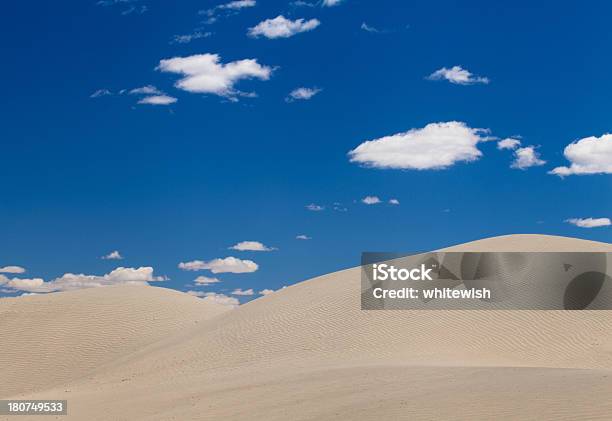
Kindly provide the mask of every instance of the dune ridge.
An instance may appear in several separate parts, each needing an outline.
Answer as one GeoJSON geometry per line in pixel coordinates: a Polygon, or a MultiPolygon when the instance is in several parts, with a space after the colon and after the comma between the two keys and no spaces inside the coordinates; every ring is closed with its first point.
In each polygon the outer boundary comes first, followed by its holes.
{"type": "MultiPolygon", "coordinates": [[[[61,386],[34,393],[21,387],[17,396],[69,399],[70,418],[79,419],[267,419],[491,419],[608,419],[612,408],[612,311],[360,311],[360,284],[359,267],[307,280],[196,324],[184,324],[180,332],[143,343],[80,377],[68,377],[61,386]]],[[[486,239],[445,249],[451,251],[612,251],[610,244],[552,236],[516,235],[486,239]]],[[[13,348],[24,347],[15,341],[13,348]]]]}

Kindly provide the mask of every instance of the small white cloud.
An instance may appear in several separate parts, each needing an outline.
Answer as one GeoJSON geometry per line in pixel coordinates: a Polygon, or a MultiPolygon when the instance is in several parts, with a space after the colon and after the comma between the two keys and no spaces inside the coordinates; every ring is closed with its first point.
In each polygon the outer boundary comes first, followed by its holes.
{"type": "Polygon", "coordinates": [[[230,293],[233,295],[240,296],[250,296],[254,295],[254,290],[252,289],[243,290],[239,288],[234,290],[230,293]]]}
{"type": "Polygon", "coordinates": [[[123,259],[122,255],[118,252],[120,251],[115,250],[106,255],[101,257],[102,259],[107,260],[119,260],[123,259]]]}
{"type": "Polygon", "coordinates": [[[190,34],[180,35],[175,35],[172,39],[171,44],[185,44],[197,39],[201,39],[209,37],[213,34],[209,32],[196,31],[190,34]]]}
{"type": "Polygon", "coordinates": [[[608,226],[612,225],[612,221],[608,218],[572,218],[565,221],[569,223],[577,226],[583,228],[591,228],[608,226]]]}
{"type": "Polygon", "coordinates": [[[161,60],[157,69],[163,72],[175,73],[184,76],[174,85],[178,88],[193,93],[212,94],[236,99],[241,93],[233,87],[240,80],[256,78],[262,80],[268,80],[274,70],[270,67],[260,65],[256,59],[247,59],[230,62],[223,64],[219,55],[206,53],[184,57],[177,57],[161,60]]]}
{"type": "Polygon", "coordinates": [[[476,76],[467,70],[462,68],[461,66],[454,66],[451,68],[444,67],[434,72],[426,78],[430,80],[446,80],[454,84],[464,85],[481,84],[489,84],[489,79],[485,77],[476,76]]]}
{"type": "Polygon", "coordinates": [[[311,240],[312,238],[306,235],[302,234],[298,235],[296,237],[297,240],[311,240]]]}
{"type": "Polygon", "coordinates": [[[156,87],[152,85],[146,85],[146,86],[135,88],[129,91],[129,94],[136,95],[159,95],[164,93],[161,91],[156,87]]]}
{"type": "Polygon", "coordinates": [[[307,210],[317,212],[322,211],[326,208],[323,206],[319,205],[313,203],[306,205],[306,207],[307,210]]]}
{"type": "Polygon", "coordinates": [[[258,265],[254,262],[250,260],[242,260],[231,256],[224,258],[217,258],[210,261],[206,261],[196,260],[188,262],[183,262],[179,263],[178,267],[183,270],[189,271],[210,270],[213,274],[222,273],[250,273],[258,270],[258,265]]]}
{"type": "Polygon", "coordinates": [[[452,122],[431,123],[424,127],[364,142],[348,153],[350,161],[374,168],[398,169],[435,170],[448,168],[458,162],[469,162],[477,160],[482,156],[482,152],[476,147],[478,143],[490,140],[487,130],[468,127],[464,122],[450,121],[452,122]]]}
{"type": "Polygon", "coordinates": [[[291,2],[290,5],[296,7],[313,7],[317,5],[314,3],[309,2],[301,0],[298,0],[291,2]]]}
{"type": "Polygon", "coordinates": [[[389,204],[394,205],[399,205],[400,203],[398,199],[394,199],[394,198],[388,201],[389,204]]]}
{"type": "Polygon", "coordinates": [[[242,241],[229,248],[238,251],[264,251],[264,252],[276,250],[276,248],[266,246],[262,243],[257,241],[242,241]]]}
{"type": "Polygon", "coordinates": [[[112,92],[107,89],[98,89],[90,95],[90,98],[95,98],[112,95],[112,92]]]}
{"type": "Polygon", "coordinates": [[[361,202],[367,205],[372,205],[381,203],[381,201],[379,197],[375,196],[367,196],[362,199],[361,198],[361,202]]]}
{"type": "Polygon", "coordinates": [[[343,2],[343,0],[323,0],[322,5],[324,7],[331,7],[336,6],[343,2]]]}
{"type": "Polygon", "coordinates": [[[515,158],[511,165],[511,168],[519,169],[523,170],[531,167],[544,165],[546,161],[540,159],[538,154],[535,150],[535,146],[528,146],[526,147],[519,148],[514,151],[515,158]]]}
{"type": "Polygon", "coordinates": [[[503,150],[507,149],[509,150],[513,150],[517,148],[521,145],[521,141],[519,139],[511,138],[508,138],[501,140],[497,143],[497,147],[499,150],[503,150]]]}
{"type": "Polygon", "coordinates": [[[303,19],[290,20],[279,14],[276,18],[264,20],[248,30],[248,34],[250,37],[257,38],[263,36],[270,39],[283,38],[287,38],[296,35],[296,34],[313,30],[320,25],[320,21],[316,19],[307,20],[303,19]]]}
{"type": "Polygon", "coordinates": [[[322,91],[322,89],[316,88],[311,88],[301,87],[295,89],[289,93],[288,97],[285,100],[288,102],[292,102],[298,100],[309,100],[317,94],[322,91]]]}
{"type": "Polygon", "coordinates": [[[214,277],[198,276],[194,281],[195,284],[199,286],[206,286],[221,282],[219,279],[214,277]]]}
{"type": "Polygon", "coordinates": [[[379,33],[380,31],[376,28],[368,25],[364,22],[363,21],[360,27],[363,30],[367,32],[375,33],[379,33]]]}
{"type": "Polygon", "coordinates": [[[149,96],[143,98],[138,101],[138,104],[157,105],[168,105],[178,102],[177,98],[166,95],[155,95],[149,96]]]}
{"type": "Polygon", "coordinates": [[[238,299],[226,295],[213,292],[191,291],[186,291],[187,294],[202,298],[205,301],[210,302],[221,305],[227,306],[233,308],[239,305],[238,299]]]}
{"type": "Polygon", "coordinates": [[[269,295],[275,292],[274,290],[270,289],[264,289],[260,291],[259,290],[259,294],[264,296],[269,295]]]}
{"type": "Polygon", "coordinates": [[[18,266],[6,266],[4,267],[0,267],[0,273],[5,273],[18,274],[25,273],[26,269],[22,267],[18,266]]]}
{"type": "Polygon", "coordinates": [[[605,134],[600,137],[593,136],[581,139],[570,144],[564,149],[564,155],[572,164],[568,167],[564,166],[555,168],[549,173],[560,176],[596,174],[612,174],[612,134],[605,134]]]}

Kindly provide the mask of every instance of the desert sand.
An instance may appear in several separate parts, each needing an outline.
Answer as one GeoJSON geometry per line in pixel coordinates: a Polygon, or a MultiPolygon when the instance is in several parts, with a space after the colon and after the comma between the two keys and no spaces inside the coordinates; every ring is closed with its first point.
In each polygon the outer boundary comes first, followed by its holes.
{"type": "MultiPolygon", "coordinates": [[[[174,420],[219,419],[292,420],[338,419],[363,420],[405,419],[416,420],[532,419],[537,420],[610,419],[612,412],[612,311],[361,311],[360,306],[360,271],[357,267],[302,282],[229,311],[178,292],[156,287],[111,287],[0,300],[1,351],[0,356],[0,399],[68,399],[69,415],[60,419],[89,420],[174,420]]],[[[612,245],[568,238],[534,235],[514,235],[477,241],[446,249],[460,251],[612,251],[612,245]]]]}

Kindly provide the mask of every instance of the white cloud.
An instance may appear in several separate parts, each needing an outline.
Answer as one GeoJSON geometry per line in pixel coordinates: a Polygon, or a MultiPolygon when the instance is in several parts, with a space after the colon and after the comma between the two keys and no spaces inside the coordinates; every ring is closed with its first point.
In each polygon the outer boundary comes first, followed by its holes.
{"type": "Polygon", "coordinates": [[[489,84],[489,79],[485,77],[476,76],[467,70],[462,68],[461,66],[454,66],[451,68],[444,67],[434,72],[426,78],[430,80],[446,80],[454,84],[464,85],[479,84],[489,84]]]}
{"type": "Polygon", "coordinates": [[[572,218],[565,221],[569,223],[577,226],[583,228],[590,228],[608,226],[612,225],[612,221],[608,218],[572,218]]]}
{"type": "Polygon", "coordinates": [[[221,9],[225,9],[238,10],[244,8],[252,7],[256,6],[256,1],[254,0],[235,0],[237,1],[232,1],[228,3],[217,6],[217,8],[221,9]]]}
{"type": "Polygon", "coordinates": [[[226,295],[213,292],[191,291],[186,291],[187,294],[202,298],[205,301],[234,308],[239,305],[238,299],[226,295]]]}
{"type": "Polygon", "coordinates": [[[522,169],[526,169],[530,167],[543,165],[547,162],[540,159],[539,154],[535,150],[535,146],[528,146],[526,147],[519,148],[514,151],[515,158],[511,165],[511,168],[522,169]]]}
{"type": "Polygon", "coordinates": [[[317,94],[322,91],[322,89],[316,88],[311,88],[301,87],[295,89],[289,93],[288,97],[285,100],[288,102],[292,102],[296,100],[309,100],[317,94]]]}
{"type": "Polygon", "coordinates": [[[184,44],[189,43],[194,40],[199,39],[210,37],[213,33],[209,32],[196,31],[190,34],[180,35],[174,35],[172,39],[171,43],[176,44],[184,44]]]}
{"type": "Polygon", "coordinates": [[[107,89],[98,89],[90,95],[90,98],[96,98],[104,96],[108,96],[112,95],[112,92],[107,89]]]}
{"type": "Polygon", "coordinates": [[[18,266],[6,266],[4,267],[0,267],[0,273],[5,273],[18,274],[25,273],[26,269],[22,267],[18,266]]]}
{"type": "Polygon", "coordinates": [[[339,5],[344,0],[323,0],[322,5],[324,7],[331,7],[339,5]]]}
{"type": "Polygon", "coordinates": [[[389,204],[394,205],[399,205],[400,203],[398,199],[394,199],[394,198],[388,201],[389,204]]]}
{"type": "Polygon", "coordinates": [[[571,163],[570,167],[561,166],[553,169],[550,173],[561,176],[595,174],[612,174],[612,134],[605,134],[600,137],[593,136],[581,139],[568,145],[564,150],[564,155],[571,163]]]}
{"type": "Polygon", "coordinates": [[[279,14],[276,18],[264,20],[248,30],[248,35],[255,38],[262,36],[270,39],[283,38],[287,38],[296,35],[296,34],[313,30],[320,25],[320,21],[316,19],[311,19],[307,21],[303,19],[290,20],[279,14]]]}
{"type": "Polygon", "coordinates": [[[46,283],[42,278],[25,279],[17,278],[9,279],[3,275],[0,275],[0,283],[11,289],[32,292],[46,292],[63,291],[87,288],[126,284],[132,284],[145,285],[150,282],[167,280],[165,277],[157,277],[153,276],[153,268],[149,267],[129,268],[119,267],[109,273],[102,276],[66,273],[62,276],[46,283]]]}
{"type": "Polygon", "coordinates": [[[147,85],[145,86],[133,89],[129,91],[129,94],[142,95],[159,95],[164,93],[161,91],[156,87],[152,85],[147,85]]]}
{"type": "Polygon", "coordinates": [[[161,60],[157,69],[163,72],[175,73],[184,76],[174,85],[180,89],[194,93],[202,93],[234,98],[242,93],[233,88],[239,80],[256,78],[262,80],[268,80],[274,70],[270,67],[260,65],[256,59],[246,59],[225,63],[220,63],[220,55],[207,53],[183,57],[177,57],[161,60]]]}
{"type": "Polygon", "coordinates": [[[149,96],[143,98],[138,101],[138,104],[159,105],[168,105],[178,102],[177,98],[166,95],[155,95],[149,96]]]}
{"type": "Polygon", "coordinates": [[[497,147],[499,150],[503,150],[507,149],[511,150],[515,149],[521,145],[521,141],[519,139],[511,138],[507,138],[502,140],[501,140],[497,143],[497,147]]]}
{"type": "Polygon", "coordinates": [[[254,290],[252,289],[243,290],[239,288],[231,292],[232,295],[241,296],[250,296],[254,295],[254,290]]]}
{"type": "Polygon", "coordinates": [[[231,256],[224,258],[217,258],[210,261],[206,261],[196,260],[188,262],[183,262],[179,263],[178,268],[189,271],[209,270],[213,273],[248,273],[258,271],[258,265],[254,262],[250,260],[242,260],[231,256]]]}
{"type": "Polygon", "coordinates": [[[297,235],[296,238],[298,240],[311,240],[312,238],[304,234],[299,234],[301,235],[297,235]]]}
{"type": "Polygon", "coordinates": [[[217,283],[221,282],[219,279],[214,277],[198,276],[194,281],[195,284],[199,286],[206,286],[217,283]]]}
{"type": "Polygon", "coordinates": [[[375,196],[366,196],[360,201],[363,203],[367,205],[372,205],[381,203],[381,201],[379,197],[375,196]]]}
{"type": "Polygon", "coordinates": [[[118,252],[120,251],[115,250],[106,255],[101,257],[102,259],[109,260],[119,260],[123,259],[122,255],[118,252]]]}
{"type": "Polygon", "coordinates": [[[259,290],[259,294],[264,296],[269,295],[275,292],[274,290],[270,289],[264,289],[260,291],[259,290]]]}
{"type": "Polygon", "coordinates": [[[368,25],[364,22],[363,21],[360,27],[362,30],[373,33],[379,33],[380,31],[376,28],[368,25]]]}
{"type": "Polygon", "coordinates": [[[323,206],[319,205],[313,203],[306,205],[306,207],[307,210],[317,212],[322,211],[326,208],[323,206]]]}
{"type": "Polygon", "coordinates": [[[272,251],[277,249],[275,248],[266,246],[262,243],[257,241],[242,241],[229,248],[238,251],[272,251]]]}
{"type": "Polygon", "coordinates": [[[431,123],[424,127],[364,142],[349,153],[350,161],[365,165],[369,167],[391,169],[414,169],[418,170],[437,169],[443,169],[451,166],[458,162],[473,162],[482,156],[481,151],[477,148],[477,144],[491,139],[484,135],[489,132],[483,129],[471,128],[462,122],[452,121],[451,122],[431,123]]]}

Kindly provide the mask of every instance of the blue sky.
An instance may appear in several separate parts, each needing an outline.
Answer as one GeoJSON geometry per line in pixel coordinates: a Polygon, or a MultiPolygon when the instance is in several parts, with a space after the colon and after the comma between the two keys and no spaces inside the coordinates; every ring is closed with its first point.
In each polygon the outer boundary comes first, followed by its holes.
{"type": "Polygon", "coordinates": [[[91,275],[82,282],[112,282],[124,275],[102,277],[117,268],[153,267],[153,275],[170,278],[155,285],[228,295],[236,289],[255,291],[253,296],[232,296],[244,303],[264,289],[274,289],[335,270],[358,265],[361,251],[417,251],[508,233],[543,233],[610,241],[612,151],[610,94],[612,33],[606,28],[612,6],[604,2],[575,5],[520,1],[505,7],[482,1],[401,2],[344,0],[337,4],[248,1],[230,6],[222,1],[77,1],[5,4],[1,15],[4,94],[1,104],[0,229],[3,238],[0,267],[19,266],[27,271],[0,274],[1,296],[41,291],[40,282],[10,282],[15,279],[54,281],[66,273],[91,275]],[[246,274],[180,270],[179,262],[206,261],[230,256],[256,262],[258,270],[246,274]],[[242,241],[258,241],[276,251],[240,251],[227,249],[242,241]],[[376,141],[355,163],[348,154],[367,141],[376,141]],[[196,276],[217,277],[221,282],[206,286],[192,286],[196,276]],[[451,146],[446,164],[440,167],[440,142],[451,146]],[[509,138],[521,143],[501,150],[498,141],[509,138]],[[100,259],[116,249],[124,259],[100,259]],[[382,203],[362,204],[366,196],[377,197],[382,203]],[[291,100],[290,93],[300,87],[303,96],[291,100]],[[559,175],[549,173],[558,167],[572,168],[559,175]],[[325,208],[319,212],[306,209],[309,203],[325,208]],[[145,97],[164,104],[139,104],[145,97]],[[519,150],[527,159],[517,168],[519,150]],[[312,239],[296,240],[301,233],[312,239]]]}

